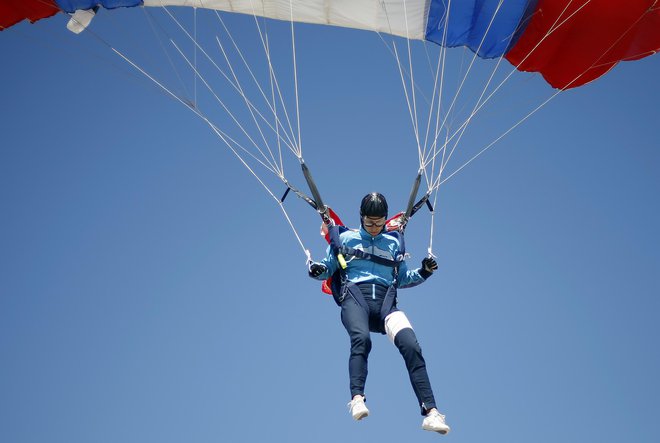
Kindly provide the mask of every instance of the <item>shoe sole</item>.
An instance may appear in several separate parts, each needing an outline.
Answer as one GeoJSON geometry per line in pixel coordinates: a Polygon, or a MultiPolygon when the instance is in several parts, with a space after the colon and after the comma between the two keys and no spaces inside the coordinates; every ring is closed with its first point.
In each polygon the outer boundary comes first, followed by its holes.
{"type": "Polygon", "coordinates": [[[437,430],[423,427],[422,429],[427,431],[436,432],[442,435],[445,435],[450,431],[446,430],[437,430]]]}
{"type": "Polygon", "coordinates": [[[365,411],[361,413],[356,415],[353,415],[353,417],[356,421],[360,421],[361,420],[369,415],[369,412],[367,411],[365,411]]]}

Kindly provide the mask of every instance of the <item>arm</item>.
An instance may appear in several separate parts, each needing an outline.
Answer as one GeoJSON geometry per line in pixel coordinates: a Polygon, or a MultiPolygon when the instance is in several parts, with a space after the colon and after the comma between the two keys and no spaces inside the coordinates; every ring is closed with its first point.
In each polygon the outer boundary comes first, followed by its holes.
{"type": "Polygon", "coordinates": [[[420,268],[413,270],[409,270],[405,261],[400,264],[399,269],[399,288],[413,287],[425,281],[430,277],[437,268],[437,263],[433,258],[427,257],[422,260],[422,265],[420,268]]]}
{"type": "Polygon", "coordinates": [[[313,278],[319,280],[324,280],[333,275],[338,268],[338,264],[337,259],[330,246],[327,247],[326,253],[326,257],[320,262],[315,264],[321,265],[325,267],[325,270],[318,275],[315,276],[309,275],[313,278]]]}

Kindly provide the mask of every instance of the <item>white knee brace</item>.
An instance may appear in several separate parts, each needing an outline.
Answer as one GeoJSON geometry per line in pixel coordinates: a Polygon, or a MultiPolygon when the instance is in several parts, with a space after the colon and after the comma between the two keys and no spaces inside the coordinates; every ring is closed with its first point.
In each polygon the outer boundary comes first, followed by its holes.
{"type": "Polygon", "coordinates": [[[393,343],[396,336],[401,330],[408,328],[412,329],[412,325],[407,318],[404,312],[400,311],[395,311],[387,316],[384,321],[385,325],[385,329],[387,334],[389,338],[393,343]]]}

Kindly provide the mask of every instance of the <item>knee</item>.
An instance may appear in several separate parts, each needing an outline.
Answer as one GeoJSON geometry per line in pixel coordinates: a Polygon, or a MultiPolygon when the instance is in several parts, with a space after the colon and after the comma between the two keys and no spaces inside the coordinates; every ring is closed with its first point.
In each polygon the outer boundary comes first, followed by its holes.
{"type": "Polygon", "coordinates": [[[351,340],[351,347],[352,353],[369,353],[372,344],[369,332],[361,332],[352,335],[351,340]]]}

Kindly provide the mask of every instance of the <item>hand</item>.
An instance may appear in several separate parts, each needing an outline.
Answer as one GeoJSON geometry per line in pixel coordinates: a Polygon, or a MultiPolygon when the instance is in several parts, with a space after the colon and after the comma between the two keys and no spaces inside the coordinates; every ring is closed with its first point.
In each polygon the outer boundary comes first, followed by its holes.
{"type": "Polygon", "coordinates": [[[422,267],[427,273],[432,274],[436,269],[437,271],[438,267],[437,263],[434,258],[430,257],[427,257],[422,260],[422,267]]]}
{"type": "Polygon", "coordinates": [[[320,263],[311,263],[310,267],[308,272],[310,277],[315,278],[319,276],[324,273],[327,269],[326,266],[320,263]]]}

